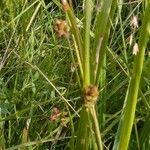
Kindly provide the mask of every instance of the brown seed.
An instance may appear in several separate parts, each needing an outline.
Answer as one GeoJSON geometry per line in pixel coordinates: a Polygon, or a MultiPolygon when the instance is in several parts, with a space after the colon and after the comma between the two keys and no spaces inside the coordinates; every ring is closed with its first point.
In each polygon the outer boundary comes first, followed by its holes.
{"type": "Polygon", "coordinates": [[[84,93],[84,102],[87,103],[89,102],[94,103],[96,102],[99,94],[98,89],[97,87],[93,85],[89,85],[89,86],[85,88],[84,93]]]}
{"type": "Polygon", "coordinates": [[[63,37],[61,36],[65,37],[68,37],[69,33],[69,29],[66,21],[65,20],[57,19],[56,19],[54,23],[54,29],[58,35],[58,37],[63,37]]]}

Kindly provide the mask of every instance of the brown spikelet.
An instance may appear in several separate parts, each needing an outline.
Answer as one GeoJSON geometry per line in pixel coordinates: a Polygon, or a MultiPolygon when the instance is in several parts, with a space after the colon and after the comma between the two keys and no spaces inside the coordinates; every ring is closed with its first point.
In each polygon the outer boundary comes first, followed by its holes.
{"type": "Polygon", "coordinates": [[[67,11],[69,9],[69,5],[67,1],[68,0],[61,0],[62,2],[63,7],[64,11],[67,11]]]}
{"type": "Polygon", "coordinates": [[[59,37],[63,37],[61,36],[65,37],[68,37],[69,35],[69,28],[67,22],[65,20],[57,19],[56,19],[54,23],[54,29],[58,36],[59,37]]]}
{"type": "Polygon", "coordinates": [[[98,88],[97,87],[93,85],[89,85],[89,86],[85,88],[84,93],[84,103],[87,104],[95,104],[98,98],[99,92],[98,93],[98,88]]]}

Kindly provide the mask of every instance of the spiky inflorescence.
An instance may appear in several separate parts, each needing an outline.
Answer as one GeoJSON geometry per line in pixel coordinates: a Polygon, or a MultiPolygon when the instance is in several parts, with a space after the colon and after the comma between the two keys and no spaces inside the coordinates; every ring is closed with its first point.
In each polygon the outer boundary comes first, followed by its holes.
{"type": "Polygon", "coordinates": [[[94,85],[91,85],[87,86],[84,90],[84,104],[87,105],[95,104],[98,99],[99,92],[97,87],[94,85]]]}

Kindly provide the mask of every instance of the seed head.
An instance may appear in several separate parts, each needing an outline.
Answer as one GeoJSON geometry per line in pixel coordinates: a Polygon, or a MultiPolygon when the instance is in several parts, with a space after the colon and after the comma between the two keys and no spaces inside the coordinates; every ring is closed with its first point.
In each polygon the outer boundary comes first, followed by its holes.
{"type": "Polygon", "coordinates": [[[131,19],[130,25],[132,25],[130,26],[134,28],[134,29],[139,27],[138,24],[138,17],[134,15],[131,19]]]}
{"type": "Polygon", "coordinates": [[[54,29],[58,35],[58,37],[63,37],[61,36],[65,37],[68,37],[69,33],[69,28],[67,22],[65,20],[57,19],[56,19],[54,23],[54,29]]]}
{"type": "Polygon", "coordinates": [[[99,94],[98,89],[97,87],[93,85],[90,85],[84,89],[84,103],[86,104],[90,103],[91,104],[92,103],[93,104],[97,101],[98,97],[99,94]]]}
{"type": "Polygon", "coordinates": [[[135,43],[133,47],[133,55],[137,55],[138,51],[139,53],[139,48],[137,43],[135,43]]]}
{"type": "Polygon", "coordinates": [[[128,44],[131,46],[133,42],[133,34],[131,33],[129,37],[127,39],[128,44]]]}

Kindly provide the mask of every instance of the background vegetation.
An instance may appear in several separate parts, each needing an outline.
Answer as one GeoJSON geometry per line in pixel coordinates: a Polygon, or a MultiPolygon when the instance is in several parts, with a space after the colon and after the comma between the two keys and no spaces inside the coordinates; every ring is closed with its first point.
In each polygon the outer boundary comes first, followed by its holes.
{"type": "MultiPolygon", "coordinates": [[[[69,142],[74,129],[77,129],[79,118],[78,114],[80,110],[82,95],[80,76],[76,70],[79,68],[77,61],[72,61],[72,56],[75,52],[72,40],[67,40],[58,36],[54,29],[54,24],[56,19],[62,19],[66,20],[66,16],[60,5],[59,1],[37,0],[33,1],[25,0],[5,0],[0,2],[0,92],[0,149],[38,149],[43,150],[50,149],[54,150],[69,149],[69,142]]],[[[104,81],[101,85],[100,90],[100,99],[97,104],[97,113],[100,124],[101,133],[104,149],[112,149],[118,127],[120,116],[133,68],[133,64],[134,56],[133,51],[134,43],[139,41],[139,32],[142,22],[143,15],[148,1],[126,1],[117,4],[117,10],[111,23],[111,31],[107,46],[106,60],[104,61],[103,72],[104,81]],[[135,16],[139,22],[136,27],[131,23],[135,16]],[[131,34],[134,40],[130,44],[131,34]]],[[[128,149],[146,150],[150,149],[150,126],[149,128],[150,116],[149,114],[150,110],[150,61],[149,42],[144,55],[144,65],[137,103],[135,117],[128,149]]],[[[83,5],[82,1],[72,1],[75,14],[77,18],[77,24],[80,30],[83,30],[83,5]]],[[[94,22],[92,22],[91,37],[94,38],[94,22]]],[[[94,5],[94,10],[100,10],[100,5],[94,5]]]]}

